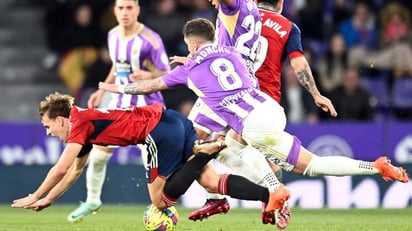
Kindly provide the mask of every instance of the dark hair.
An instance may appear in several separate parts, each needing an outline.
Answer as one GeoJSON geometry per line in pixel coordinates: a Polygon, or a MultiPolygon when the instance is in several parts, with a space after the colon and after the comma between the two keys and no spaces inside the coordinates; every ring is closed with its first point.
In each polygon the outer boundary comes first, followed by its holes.
{"type": "Polygon", "coordinates": [[[51,94],[49,94],[46,98],[45,96],[45,100],[41,101],[39,105],[39,114],[41,119],[44,115],[47,115],[50,119],[54,119],[60,116],[67,118],[69,118],[70,112],[74,102],[74,97],[56,92],[51,94]]]}
{"type": "Polygon", "coordinates": [[[212,22],[206,19],[202,18],[197,18],[199,19],[194,19],[189,21],[184,25],[183,32],[184,37],[196,36],[202,38],[206,41],[214,41],[215,35],[215,28],[212,22]]]}

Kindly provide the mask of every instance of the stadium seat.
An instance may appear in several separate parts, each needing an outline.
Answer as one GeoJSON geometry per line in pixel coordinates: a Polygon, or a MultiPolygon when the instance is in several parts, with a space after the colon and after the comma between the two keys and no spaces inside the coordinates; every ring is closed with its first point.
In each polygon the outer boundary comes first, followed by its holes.
{"type": "Polygon", "coordinates": [[[390,108],[390,97],[387,84],[385,78],[381,77],[382,76],[376,77],[361,76],[361,86],[376,100],[376,104],[374,106],[375,108],[380,109],[385,109],[390,108]]]}
{"type": "Polygon", "coordinates": [[[392,93],[392,103],[394,108],[397,109],[407,109],[412,110],[412,78],[410,77],[404,77],[402,78],[396,79],[393,84],[392,93]]]}

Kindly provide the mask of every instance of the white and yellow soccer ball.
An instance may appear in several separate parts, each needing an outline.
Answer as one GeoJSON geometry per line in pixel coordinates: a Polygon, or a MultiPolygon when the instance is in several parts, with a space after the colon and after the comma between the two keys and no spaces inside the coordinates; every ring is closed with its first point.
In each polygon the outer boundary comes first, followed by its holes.
{"type": "Polygon", "coordinates": [[[160,210],[155,206],[152,204],[146,207],[143,217],[143,220],[146,230],[151,231],[174,231],[179,220],[179,216],[177,211],[175,207],[173,206],[166,209],[162,209],[160,210]]]}

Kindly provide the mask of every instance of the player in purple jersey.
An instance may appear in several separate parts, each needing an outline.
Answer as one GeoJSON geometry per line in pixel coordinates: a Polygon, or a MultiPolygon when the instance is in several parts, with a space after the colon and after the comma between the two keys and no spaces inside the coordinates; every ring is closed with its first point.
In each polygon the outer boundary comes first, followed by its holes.
{"type": "MultiPolygon", "coordinates": [[[[223,1],[215,0],[211,2],[219,11],[216,23],[216,39],[218,44],[226,45],[234,47],[242,56],[244,63],[247,67],[250,74],[249,76],[253,82],[254,86],[258,88],[258,81],[255,75],[255,65],[259,47],[259,39],[262,27],[261,17],[254,2],[247,0],[239,0],[223,1]]],[[[230,208],[227,199],[218,194],[208,194],[208,198],[205,204],[198,210],[192,212],[189,216],[190,219],[195,220],[202,219],[221,212],[227,212],[230,208]]],[[[220,131],[213,128],[219,119],[202,106],[196,103],[189,117],[195,123],[198,133],[207,132],[211,134],[210,128],[213,132],[220,131]]],[[[254,158],[257,154],[253,149],[243,146],[239,143],[233,143],[232,147],[239,147],[236,149],[231,149],[236,155],[247,161],[253,160],[256,166],[261,166],[266,164],[263,160],[254,158]]],[[[274,174],[281,179],[282,172],[280,168],[274,164],[271,163],[272,171],[269,167],[262,167],[262,176],[270,176],[274,174]]],[[[240,171],[246,175],[253,175],[247,171],[253,171],[255,168],[247,168],[240,171]]],[[[232,165],[232,163],[227,163],[233,160],[227,158],[219,161],[227,165],[232,165]]],[[[262,212],[262,221],[271,216],[262,212]]],[[[230,142],[235,140],[227,140],[230,142]]]]}
{"type": "MultiPolygon", "coordinates": [[[[182,84],[187,86],[195,92],[204,102],[212,110],[233,129],[224,138],[233,137],[233,133],[240,134],[246,143],[256,148],[266,155],[268,159],[273,159],[288,171],[309,176],[336,176],[369,175],[380,174],[384,180],[396,180],[402,182],[408,182],[409,176],[403,168],[393,166],[387,157],[380,157],[374,162],[362,161],[340,156],[332,156],[320,157],[304,148],[298,138],[284,131],[286,124],[286,117],[282,107],[273,99],[266,94],[254,88],[248,76],[247,68],[243,65],[240,54],[232,47],[213,44],[213,24],[204,19],[195,19],[187,23],[184,28],[184,38],[192,57],[187,64],[177,67],[169,73],[156,79],[140,81],[126,85],[120,85],[100,83],[98,88],[114,92],[121,92],[131,94],[147,94],[152,92],[170,88],[182,84]]],[[[283,193],[287,194],[287,190],[282,183],[278,183],[279,187],[275,192],[279,194],[280,200],[284,202],[287,197],[282,197],[283,193]]],[[[322,106],[330,110],[333,108],[330,101],[321,101],[322,106]]],[[[219,156],[224,156],[226,152],[221,152],[219,156]]],[[[228,146],[232,144],[226,142],[228,146]]]]}
{"type": "Polygon", "coordinates": [[[281,206],[277,194],[242,177],[236,175],[226,174],[218,175],[207,163],[226,147],[223,141],[216,141],[196,144],[197,136],[191,121],[177,111],[165,110],[161,104],[123,109],[83,109],[73,105],[74,97],[54,92],[39,104],[39,114],[43,125],[48,135],[56,137],[67,144],[56,163],[51,169],[36,191],[23,198],[13,200],[12,207],[31,209],[35,211],[40,211],[48,207],[69,188],[79,177],[87,161],[88,155],[92,144],[125,146],[144,143],[150,146],[146,163],[149,196],[152,202],[157,208],[162,209],[175,205],[179,197],[184,194],[196,178],[201,185],[211,192],[218,192],[235,198],[247,200],[258,200],[268,203],[268,210],[273,210],[281,206]]]}
{"type": "MultiPolygon", "coordinates": [[[[218,11],[218,15],[216,23],[217,26],[215,35],[217,44],[225,45],[233,47],[240,53],[243,61],[247,67],[254,87],[258,87],[254,72],[254,64],[258,47],[258,40],[262,26],[260,16],[257,8],[254,2],[249,0],[213,0],[212,3],[218,11]]],[[[225,141],[234,143],[230,147],[231,153],[226,154],[224,159],[217,158],[219,161],[232,168],[236,172],[241,173],[257,182],[261,182],[269,187],[273,189],[277,187],[276,182],[270,180],[275,177],[274,174],[281,175],[281,170],[272,163],[273,173],[271,168],[263,157],[263,154],[257,154],[257,150],[250,146],[244,146],[232,139],[225,141]],[[240,158],[244,161],[252,163],[253,167],[244,169],[235,170],[233,166],[242,166],[237,164],[238,160],[235,158],[240,158]],[[261,169],[260,174],[256,174],[255,168],[261,169]]],[[[194,105],[188,117],[193,121],[196,129],[201,139],[206,139],[214,134],[223,135],[228,131],[227,124],[205,105],[199,97],[194,105]]],[[[226,198],[216,194],[209,194],[206,202],[201,209],[194,211],[189,215],[189,219],[196,220],[205,218],[218,213],[227,212],[230,207],[226,198]]],[[[172,62],[184,62],[185,58],[176,57],[172,57],[172,62]]]]}
{"type": "Polygon", "coordinates": [[[212,0],[212,4],[218,9],[218,15],[216,23],[216,40],[217,44],[225,45],[234,47],[242,56],[244,62],[252,76],[254,76],[254,65],[258,47],[258,41],[262,26],[260,14],[253,0],[212,0]]]}
{"type": "MultiPolygon", "coordinates": [[[[157,77],[171,69],[162,40],[158,34],[136,20],[139,16],[140,10],[137,0],[115,0],[114,11],[118,25],[108,32],[107,41],[110,57],[112,61],[112,67],[105,81],[109,83],[125,84],[130,83],[138,76],[133,72],[139,72],[139,78],[150,78],[157,77]]],[[[86,174],[87,196],[86,201],[81,203],[79,207],[69,214],[68,221],[73,222],[79,221],[84,217],[93,212],[98,210],[101,206],[101,194],[106,173],[106,165],[114,150],[113,148],[104,147],[100,147],[96,145],[91,152],[90,159],[86,174]]],[[[157,92],[143,96],[120,94],[111,94],[111,99],[107,107],[110,108],[127,108],[133,106],[142,106],[157,103],[165,104],[161,92],[157,92]]],[[[87,107],[92,108],[99,105],[104,92],[99,90],[90,96],[87,107]]],[[[143,158],[146,152],[145,146],[139,145],[143,158]]]]}

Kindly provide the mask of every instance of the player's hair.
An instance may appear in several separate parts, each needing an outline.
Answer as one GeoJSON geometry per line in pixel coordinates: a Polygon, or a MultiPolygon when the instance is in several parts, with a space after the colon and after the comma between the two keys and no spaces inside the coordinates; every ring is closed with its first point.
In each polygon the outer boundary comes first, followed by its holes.
{"type": "Polygon", "coordinates": [[[205,39],[205,41],[214,41],[215,35],[215,28],[212,22],[206,19],[202,18],[197,18],[199,19],[194,19],[189,21],[184,25],[183,32],[184,37],[196,36],[205,39]]]}
{"type": "Polygon", "coordinates": [[[50,119],[54,119],[60,116],[67,118],[69,118],[71,108],[72,108],[74,101],[74,97],[56,92],[46,96],[44,100],[39,103],[39,112],[40,118],[47,114],[47,115],[50,119]]]}

